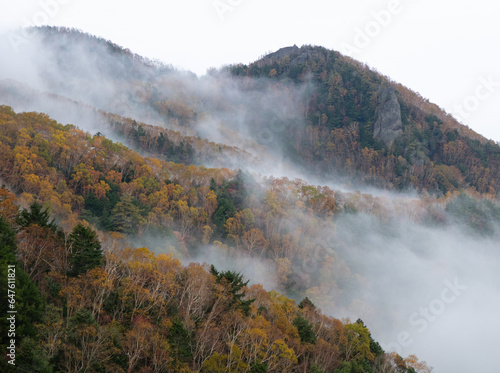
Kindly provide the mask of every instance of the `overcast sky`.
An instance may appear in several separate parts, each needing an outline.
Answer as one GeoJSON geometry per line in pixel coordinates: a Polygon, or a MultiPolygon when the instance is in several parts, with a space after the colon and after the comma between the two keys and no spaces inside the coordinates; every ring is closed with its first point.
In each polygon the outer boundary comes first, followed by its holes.
{"type": "Polygon", "coordinates": [[[307,2],[284,0],[162,0],[125,1],[109,0],[28,0],[16,1],[0,0],[0,31],[4,33],[9,29],[30,23],[35,25],[46,24],[73,27],[110,40],[137,53],[203,75],[207,68],[240,62],[249,63],[266,53],[285,46],[311,44],[338,50],[366,63],[371,67],[414,90],[453,114],[476,131],[496,141],[500,141],[500,26],[500,2],[489,0],[367,0],[342,1],[312,0],[307,2]]]}

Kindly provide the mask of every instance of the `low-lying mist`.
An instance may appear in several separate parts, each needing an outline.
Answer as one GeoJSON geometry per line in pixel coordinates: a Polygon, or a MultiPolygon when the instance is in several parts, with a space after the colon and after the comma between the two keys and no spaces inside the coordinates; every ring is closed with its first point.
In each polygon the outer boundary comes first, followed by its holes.
{"type": "MultiPolygon", "coordinates": [[[[348,293],[362,302],[339,305],[348,307],[339,313],[354,318],[361,317],[370,327],[374,336],[387,350],[395,350],[403,355],[415,354],[435,367],[435,372],[471,372],[481,365],[481,371],[492,372],[496,369],[485,357],[493,353],[496,345],[490,332],[498,323],[496,311],[500,305],[499,278],[497,268],[500,263],[498,229],[495,237],[485,238],[465,234],[461,226],[433,227],[402,220],[383,223],[367,216],[353,216],[347,215],[337,220],[338,238],[345,243],[338,252],[353,272],[359,273],[364,288],[359,294],[355,288],[348,293]]],[[[338,305],[323,308],[329,313],[338,314],[338,305]]]]}
{"type": "MultiPolygon", "coordinates": [[[[192,255],[182,258],[185,263],[192,261],[213,264],[217,269],[239,271],[253,283],[262,283],[268,290],[279,289],[298,301],[307,296],[327,314],[340,318],[361,319],[369,326],[373,336],[386,351],[395,351],[404,356],[415,354],[435,367],[435,372],[472,372],[479,365],[484,372],[495,372],[495,363],[486,358],[495,353],[496,343],[491,332],[498,324],[495,312],[500,304],[500,280],[497,269],[500,264],[499,241],[500,233],[498,216],[490,220],[487,209],[471,220],[455,215],[456,203],[466,204],[468,200],[457,197],[445,205],[441,199],[428,202],[412,193],[408,194],[380,191],[381,197],[349,192],[338,193],[340,209],[333,220],[307,216],[288,216],[283,223],[284,230],[292,235],[304,237],[303,257],[265,258],[257,254],[251,257],[237,249],[222,244],[201,247],[192,255]],[[480,221],[486,232],[471,228],[480,221]]],[[[269,187],[263,182],[262,189],[269,187]]]]}

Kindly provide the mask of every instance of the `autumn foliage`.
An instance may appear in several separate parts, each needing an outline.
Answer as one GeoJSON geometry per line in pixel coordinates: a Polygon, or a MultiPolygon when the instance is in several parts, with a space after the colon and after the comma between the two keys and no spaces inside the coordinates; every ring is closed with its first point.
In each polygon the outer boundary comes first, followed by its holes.
{"type": "MultiPolygon", "coordinates": [[[[44,220],[40,224],[34,222],[21,228],[17,236],[17,247],[11,240],[11,250],[17,257],[17,265],[29,272],[25,282],[33,287],[32,300],[39,312],[30,314],[23,308],[24,321],[33,324],[33,333],[24,335],[20,342],[19,367],[28,370],[35,366],[40,371],[89,372],[263,372],[342,371],[345,365],[368,372],[383,363],[393,372],[412,372],[408,367],[415,367],[420,372],[429,372],[427,365],[413,357],[407,360],[383,352],[360,320],[353,323],[325,316],[307,298],[299,305],[275,291],[267,292],[259,285],[248,286],[240,274],[231,271],[221,272],[200,264],[183,265],[170,255],[156,255],[145,248],[119,248],[119,236],[103,235],[103,259],[84,269],[75,277],[71,262],[63,259],[74,256],[74,246],[86,240],[96,241],[92,231],[77,224],[66,244],[58,238],[65,234],[44,220]],[[26,250],[25,236],[35,228],[34,238],[44,235],[43,244],[29,247],[33,255],[43,255],[45,265],[29,265],[27,256],[20,253],[26,250]],[[61,258],[60,263],[51,260],[56,257],[61,258]]],[[[14,234],[13,227],[0,215],[0,237],[14,234]]],[[[36,213],[36,207],[23,214],[29,217],[36,213]]]]}
{"type": "MultiPolygon", "coordinates": [[[[349,199],[326,187],[312,187],[300,180],[266,179],[258,184],[251,175],[226,169],[209,169],[146,158],[118,143],[114,143],[101,136],[92,136],[71,126],[62,126],[43,114],[29,113],[16,114],[6,106],[0,108],[0,177],[11,189],[0,188],[0,236],[7,244],[4,260],[14,261],[24,277],[25,296],[23,323],[32,328],[23,333],[19,345],[19,366],[29,370],[35,365],[42,372],[62,371],[67,372],[328,372],[358,369],[369,372],[384,364],[390,372],[411,372],[410,366],[425,372],[426,365],[415,360],[407,361],[385,353],[372,338],[362,321],[339,320],[325,315],[308,299],[298,304],[276,290],[266,292],[261,285],[249,285],[241,274],[193,263],[184,266],[171,254],[157,254],[144,247],[134,248],[127,243],[130,233],[140,238],[145,232],[160,234],[170,239],[172,253],[188,255],[192,250],[209,243],[232,256],[245,255],[257,256],[276,268],[278,286],[283,292],[293,286],[314,296],[320,292],[315,283],[337,278],[332,271],[341,271],[345,264],[332,258],[332,253],[313,245],[313,237],[326,226],[333,227],[333,218],[349,199]],[[316,259],[322,263],[321,278],[306,270],[296,273],[291,263],[307,259],[307,249],[313,250],[316,259]]],[[[351,203],[358,209],[363,208],[363,197],[351,203]]]]}

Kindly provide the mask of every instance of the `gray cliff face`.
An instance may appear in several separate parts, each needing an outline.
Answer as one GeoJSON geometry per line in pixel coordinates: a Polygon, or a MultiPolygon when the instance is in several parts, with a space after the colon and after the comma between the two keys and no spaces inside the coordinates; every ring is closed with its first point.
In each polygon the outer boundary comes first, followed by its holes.
{"type": "Polygon", "coordinates": [[[378,118],[374,126],[374,138],[379,141],[383,141],[387,145],[391,145],[396,137],[402,133],[401,109],[394,88],[382,88],[381,97],[381,101],[378,110],[378,118]]]}

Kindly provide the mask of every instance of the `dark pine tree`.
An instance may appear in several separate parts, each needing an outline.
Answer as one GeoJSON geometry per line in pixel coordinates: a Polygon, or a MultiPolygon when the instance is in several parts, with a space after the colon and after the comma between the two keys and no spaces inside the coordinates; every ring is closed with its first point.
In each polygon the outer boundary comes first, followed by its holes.
{"type": "Polygon", "coordinates": [[[30,206],[30,210],[23,209],[19,214],[17,220],[17,224],[23,228],[25,228],[31,225],[37,225],[41,227],[46,227],[55,231],[59,230],[57,226],[54,222],[54,220],[50,220],[50,212],[39,203],[35,201],[30,206]]]}
{"type": "MultiPolygon", "coordinates": [[[[7,310],[15,310],[17,347],[26,338],[36,338],[35,323],[40,321],[44,310],[44,301],[36,285],[22,269],[17,263],[17,247],[15,241],[15,232],[2,215],[0,215],[0,292],[5,296],[4,301],[0,302],[0,313],[3,315],[9,315],[7,310]],[[8,298],[9,290],[15,292],[15,296],[8,298]],[[14,281],[9,283],[8,278],[14,279],[14,281]],[[14,303],[8,302],[12,299],[14,303]]],[[[0,348],[5,352],[10,340],[7,332],[0,335],[0,348]]],[[[5,331],[9,330],[9,323],[6,317],[2,317],[0,321],[0,330],[5,331]]],[[[6,354],[0,354],[0,363],[4,368],[9,365],[5,362],[6,354]]]]}
{"type": "Polygon", "coordinates": [[[254,299],[244,300],[245,295],[245,291],[242,291],[243,287],[247,286],[249,280],[245,281],[244,282],[243,275],[235,271],[228,271],[220,272],[211,264],[210,273],[217,277],[216,278],[217,283],[225,282],[229,285],[229,289],[233,296],[233,304],[235,304],[242,309],[246,316],[250,310],[250,305],[256,300],[254,299]]]}
{"type": "Polygon", "coordinates": [[[89,227],[86,227],[80,223],[74,227],[74,228],[68,239],[70,250],[69,261],[70,269],[68,274],[71,276],[77,276],[103,264],[104,258],[103,252],[101,248],[101,244],[98,239],[96,232],[89,227]]]}
{"type": "Polygon", "coordinates": [[[316,342],[316,334],[315,334],[311,324],[301,315],[298,315],[295,319],[293,323],[293,324],[298,330],[299,335],[301,340],[301,342],[313,344],[317,343],[316,342]]]}

